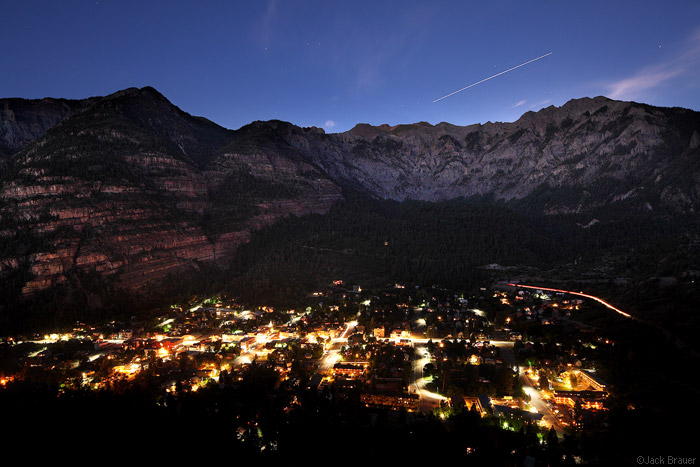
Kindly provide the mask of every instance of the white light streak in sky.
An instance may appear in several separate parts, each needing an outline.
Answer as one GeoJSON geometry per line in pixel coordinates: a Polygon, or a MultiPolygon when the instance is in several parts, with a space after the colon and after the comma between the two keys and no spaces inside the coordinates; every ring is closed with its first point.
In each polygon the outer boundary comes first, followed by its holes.
{"type": "Polygon", "coordinates": [[[472,87],[499,76],[523,66],[541,59],[546,57],[552,54],[552,52],[546,54],[541,56],[518,65],[507,70],[501,72],[460,89],[437,99],[431,102],[434,103],[458,93],[472,87]]]}

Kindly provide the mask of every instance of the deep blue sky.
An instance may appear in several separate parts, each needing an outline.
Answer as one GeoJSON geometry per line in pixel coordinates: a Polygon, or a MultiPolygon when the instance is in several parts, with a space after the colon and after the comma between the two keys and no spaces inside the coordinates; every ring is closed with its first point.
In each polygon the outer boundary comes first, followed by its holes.
{"type": "Polygon", "coordinates": [[[132,86],[153,86],[182,109],[234,129],[254,120],[282,119],[303,126],[320,126],[331,132],[344,131],[361,122],[374,124],[448,121],[460,125],[490,121],[515,121],[523,112],[561,104],[573,98],[601,95],[664,106],[678,106],[700,110],[700,2],[695,0],[661,1],[495,1],[304,1],[300,0],[200,1],[21,1],[3,1],[0,10],[0,97],[56,97],[79,98],[107,94],[132,86]],[[551,51],[551,55],[438,102],[432,100],[551,51]]]}

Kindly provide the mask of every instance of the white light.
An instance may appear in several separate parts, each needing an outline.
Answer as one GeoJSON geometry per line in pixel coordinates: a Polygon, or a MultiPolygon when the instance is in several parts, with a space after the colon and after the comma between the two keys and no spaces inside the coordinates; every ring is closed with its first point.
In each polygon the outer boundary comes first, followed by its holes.
{"type": "Polygon", "coordinates": [[[437,99],[432,102],[435,103],[441,100],[472,87],[499,76],[523,66],[533,62],[539,60],[552,54],[552,52],[546,54],[518,65],[509,69],[489,77],[458,90],[437,99]]]}

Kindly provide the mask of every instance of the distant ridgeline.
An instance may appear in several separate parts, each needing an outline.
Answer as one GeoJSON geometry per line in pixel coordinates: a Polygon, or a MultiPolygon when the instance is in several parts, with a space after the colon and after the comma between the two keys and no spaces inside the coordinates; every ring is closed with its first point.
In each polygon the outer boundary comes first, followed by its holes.
{"type": "Polygon", "coordinates": [[[234,132],[179,110],[153,88],[146,87],[88,99],[0,99],[0,334],[23,323],[58,323],[91,313],[108,315],[158,301],[173,290],[184,293],[211,286],[256,299],[290,299],[341,276],[378,284],[397,280],[464,288],[488,280],[485,264],[545,268],[576,264],[578,269],[608,267],[610,273],[627,277],[670,276],[685,278],[698,273],[696,212],[700,209],[700,114],[689,110],[615,101],[600,97],[573,100],[562,106],[524,114],[518,121],[460,127],[448,124],[360,125],[345,133],[331,134],[278,121],[254,122],[234,132]]]}

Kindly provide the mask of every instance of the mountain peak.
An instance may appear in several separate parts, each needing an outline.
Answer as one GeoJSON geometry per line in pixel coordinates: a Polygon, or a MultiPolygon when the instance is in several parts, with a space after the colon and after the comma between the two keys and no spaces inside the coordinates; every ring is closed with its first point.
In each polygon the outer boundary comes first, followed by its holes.
{"type": "Polygon", "coordinates": [[[134,87],[129,87],[113,93],[105,97],[109,98],[125,96],[130,96],[153,97],[167,99],[157,90],[151,86],[140,87],[142,88],[134,87]]]}
{"type": "Polygon", "coordinates": [[[344,134],[324,134],[320,129],[302,128],[281,120],[256,121],[233,132],[180,110],[152,87],[124,89],[108,96],[73,102],[44,101],[0,102],[0,152],[7,156],[0,164],[0,216],[8,232],[28,233],[25,249],[16,254],[9,247],[3,264],[28,265],[37,275],[16,292],[29,294],[68,280],[78,271],[96,271],[105,276],[113,274],[132,287],[197,261],[219,261],[260,227],[286,216],[325,212],[345,193],[362,193],[380,199],[438,201],[479,195],[512,201],[547,214],[593,212],[602,208],[620,211],[696,213],[700,208],[700,194],[697,189],[700,113],[660,108],[596,97],[571,100],[564,105],[524,114],[518,122],[463,126],[422,122],[399,125],[360,123],[344,134]]]}
{"type": "Polygon", "coordinates": [[[351,129],[347,133],[359,136],[364,138],[371,139],[375,137],[380,135],[385,134],[392,128],[388,124],[384,124],[377,127],[367,123],[358,123],[351,129]]]}

